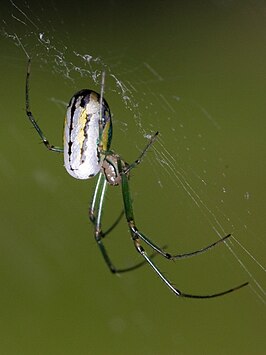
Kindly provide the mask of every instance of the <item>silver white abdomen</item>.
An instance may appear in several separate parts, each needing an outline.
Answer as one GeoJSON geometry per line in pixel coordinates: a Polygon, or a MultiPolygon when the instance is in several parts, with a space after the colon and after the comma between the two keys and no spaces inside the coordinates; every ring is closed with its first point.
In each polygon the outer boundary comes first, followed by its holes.
{"type": "MultiPolygon", "coordinates": [[[[100,169],[100,159],[98,150],[99,136],[100,103],[100,95],[93,91],[84,89],[75,94],[70,101],[67,111],[64,130],[64,164],[67,171],[70,175],[78,179],[87,179],[96,175],[100,169]]],[[[103,101],[102,115],[106,110],[110,113],[107,103],[103,101]]]]}

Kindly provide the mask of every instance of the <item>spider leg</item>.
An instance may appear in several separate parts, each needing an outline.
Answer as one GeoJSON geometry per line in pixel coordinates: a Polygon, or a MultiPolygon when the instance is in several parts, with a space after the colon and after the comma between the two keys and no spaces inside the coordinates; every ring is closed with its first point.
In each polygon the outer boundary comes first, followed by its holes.
{"type": "Polygon", "coordinates": [[[26,113],[31,123],[39,135],[43,143],[46,147],[47,149],[51,151],[63,153],[63,148],[52,145],[49,142],[43,133],[41,129],[37,123],[30,109],[29,89],[30,75],[31,60],[29,57],[28,61],[26,79],[26,93],[25,91],[26,97],[26,113]]]}
{"type": "MultiPolygon", "coordinates": [[[[230,234],[207,246],[198,250],[191,252],[180,254],[174,255],[167,253],[161,248],[156,245],[151,241],[147,237],[132,226],[131,228],[136,235],[153,249],[160,254],[166,258],[172,260],[190,257],[196,255],[203,253],[212,248],[218,244],[224,241],[232,235],[230,234]]],[[[97,197],[100,193],[99,189],[102,185],[102,181],[105,177],[101,174],[100,174],[97,182],[94,194],[91,205],[89,211],[89,216],[91,221],[95,224],[96,217],[95,214],[95,210],[97,197]]],[[[105,237],[108,234],[117,226],[124,214],[124,209],[114,223],[106,232],[101,232],[101,238],[105,237]]]]}
{"type": "Polygon", "coordinates": [[[124,208],[126,216],[127,221],[131,235],[133,241],[136,249],[149,264],[156,273],[175,295],[179,297],[194,298],[198,298],[198,299],[219,297],[237,290],[247,285],[247,282],[230,289],[220,292],[208,295],[196,295],[185,293],[174,287],[174,285],[163,274],[155,264],[149,257],[144,249],[141,245],[141,240],[145,242],[155,250],[167,258],[171,260],[171,255],[165,252],[159,248],[154,244],[143,234],[139,232],[136,226],[134,219],[134,215],[127,174],[123,171],[121,158],[117,162],[118,166],[118,170],[121,175],[122,182],[121,183],[122,193],[124,204],[124,208]]]}
{"type": "Polygon", "coordinates": [[[151,241],[143,234],[137,230],[136,226],[132,226],[132,230],[133,229],[135,234],[142,240],[152,248],[157,251],[157,252],[163,256],[168,259],[173,260],[191,257],[197,255],[201,254],[211,249],[220,243],[223,242],[231,236],[231,234],[229,234],[222,238],[207,246],[192,252],[185,253],[173,255],[167,252],[166,252],[151,241]]]}
{"type": "MultiPolygon", "coordinates": [[[[104,259],[109,269],[113,273],[121,273],[131,271],[136,269],[146,264],[145,260],[132,266],[126,268],[118,269],[114,266],[107,252],[102,240],[107,234],[111,232],[119,222],[124,213],[123,211],[115,222],[106,232],[102,232],[101,223],[103,206],[104,198],[106,193],[107,187],[107,182],[103,174],[101,172],[98,179],[96,185],[95,190],[92,201],[89,211],[89,215],[90,219],[94,226],[95,231],[94,232],[96,241],[98,245],[104,259]]],[[[152,258],[156,255],[152,253],[151,258],[152,258]]]]}
{"type": "MultiPolygon", "coordinates": [[[[134,233],[147,244],[156,251],[163,256],[168,259],[174,260],[177,259],[186,258],[203,253],[212,248],[218,244],[225,241],[225,240],[231,236],[231,234],[229,234],[222,238],[207,246],[195,251],[174,255],[167,253],[161,248],[159,247],[151,241],[144,235],[141,233],[136,229],[132,232],[134,233]]],[[[155,141],[156,140],[159,133],[158,130],[151,138],[149,142],[140,155],[133,163],[127,166],[123,169],[121,167],[121,172],[123,170],[123,174],[128,174],[130,170],[134,168],[141,163],[148,150],[155,141]]],[[[134,226],[132,226],[132,229],[134,229],[134,226]]],[[[130,202],[131,204],[132,206],[132,202],[130,202]]]]}
{"type": "Polygon", "coordinates": [[[104,246],[102,242],[102,238],[104,237],[104,233],[102,232],[101,225],[102,212],[104,199],[107,188],[107,182],[102,173],[100,173],[95,189],[91,205],[89,212],[89,216],[94,226],[95,239],[98,245],[104,259],[107,265],[112,273],[117,273],[116,269],[112,263],[104,246]]]}
{"type": "Polygon", "coordinates": [[[187,298],[202,299],[214,298],[217,297],[222,296],[235,291],[249,284],[246,282],[242,284],[227,290],[220,292],[212,294],[206,295],[195,295],[187,293],[185,293],[174,287],[173,283],[170,282],[168,278],[167,279],[155,264],[148,256],[144,249],[139,243],[140,239],[133,239],[135,246],[137,250],[144,258],[161,279],[170,289],[176,296],[181,297],[187,298]]]}
{"type": "Polygon", "coordinates": [[[104,237],[112,232],[120,222],[122,218],[124,215],[124,211],[121,211],[121,212],[115,221],[106,231],[102,233],[102,237],[104,237]]]}
{"type": "MultiPolygon", "coordinates": [[[[98,212],[96,213],[97,198],[98,200],[100,196],[101,195],[104,181],[104,177],[103,174],[99,174],[99,175],[95,188],[92,200],[90,205],[89,212],[89,217],[91,221],[94,225],[95,227],[98,214],[99,216],[98,212]]],[[[124,214],[124,209],[119,215],[115,221],[105,232],[101,231],[101,238],[103,238],[111,232],[118,225],[122,218],[124,214]]]]}
{"type": "Polygon", "coordinates": [[[191,257],[195,255],[198,255],[207,251],[211,249],[218,244],[225,241],[227,239],[232,235],[230,234],[229,234],[224,237],[209,245],[198,250],[191,252],[174,255],[171,255],[170,259],[173,260],[178,259],[191,257]]]}
{"type": "Polygon", "coordinates": [[[150,138],[149,142],[140,155],[133,163],[129,165],[124,169],[124,173],[126,174],[129,173],[130,170],[134,168],[141,163],[148,150],[155,141],[156,140],[159,133],[158,131],[150,138]]]}

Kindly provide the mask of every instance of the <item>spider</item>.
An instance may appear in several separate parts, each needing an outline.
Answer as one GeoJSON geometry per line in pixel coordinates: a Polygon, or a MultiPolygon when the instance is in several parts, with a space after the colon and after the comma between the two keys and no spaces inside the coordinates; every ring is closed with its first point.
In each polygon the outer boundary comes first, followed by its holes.
{"type": "Polygon", "coordinates": [[[149,148],[153,145],[159,135],[158,131],[150,138],[148,143],[138,158],[131,164],[126,163],[120,156],[110,149],[112,137],[112,122],[109,106],[103,97],[104,79],[104,73],[102,77],[101,95],[92,90],[84,89],[78,92],[71,98],[67,109],[64,127],[64,149],[50,144],[34,117],[30,108],[29,90],[31,59],[28,58],[26,81],[26,113],[28,118],[48,150],[55,152],[64,153],[64,164],[68,173],[76,179],[89,179],[99,174],[89,211],[89,216],[94,228],[94,235],[105,262],[112,273],[119,273],[133,270],[147,263],[175,295],[179,297],[202,299],[218,297],[235,291],[247,285],[247,282],[222,292],[204,295],[196,295],[184,292],[176,288],[160,270],[153,261],[153,257],[158,254],[169,260],[174,260],[193,256],[205,252],[229,238],[230,234],[203,248],[189,253],[174,255],[166,252],[145,236],[137,227],[135,223],[132,201],[129,186],[129,175],[131,170],[136,168],[142,161],[149,148]],[[103,244],[103,240],[119,222],[124,213],[133,243],[137,251],[142,257],[144,261],[125,269],[117,269],[112,262],[103,244]],[[102,213],[104,205],[104,199],[108,185],[115,186],[121,186],[124,210],[112,226],[106,232],[102,232],[102,213]],[[146,244],[154,250],[154,254],[149,257],[141,243],[146,244]]]}

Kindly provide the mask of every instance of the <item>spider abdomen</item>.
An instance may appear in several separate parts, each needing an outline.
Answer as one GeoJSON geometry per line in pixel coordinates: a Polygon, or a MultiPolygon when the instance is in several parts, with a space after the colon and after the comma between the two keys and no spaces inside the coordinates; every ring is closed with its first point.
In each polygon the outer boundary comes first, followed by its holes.
{"type": "Polygon", "coordinates": [[[108,104],[103,98],[102,103],[102,108],[100,108],[100,95],[92,90],[84,89],[77,93],[71,98],[66,115],[64,131],[64,164],[67,171],[70,175],[78,179],[87,179],[96,175],[100,170],[100,164],[99,143],[107,149],[110,147],[112,131],[111,133],[111,116],[108,104]],[[100,137],[100,123],[102,126],[102,137],[100,137]],[[109,130],[105,135],[105,128],[109,130]],[[101,111],[102,117],[100,121],[100,112],[101,111]]]}

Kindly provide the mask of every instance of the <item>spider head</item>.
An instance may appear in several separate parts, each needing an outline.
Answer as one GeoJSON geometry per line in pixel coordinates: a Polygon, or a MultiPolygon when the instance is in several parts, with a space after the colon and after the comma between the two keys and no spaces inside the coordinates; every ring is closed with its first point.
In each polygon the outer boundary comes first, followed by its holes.
{"type": "MultiPolygon", "coordinates": [[[[102,160],[101,170],[104,175],[106,180],[109,184],[114,186],[122,184],[121,183],[122,179],[121,174],[123,174],[125,169],[128,165],[127,163],[123,161],[119,155],[114,153],[115,152],[107,152],[109,153],[104,156],[103,162],[102,160]]],[[[126,175],[129,176],[129,172],[127,172],[126,175]]]]}

